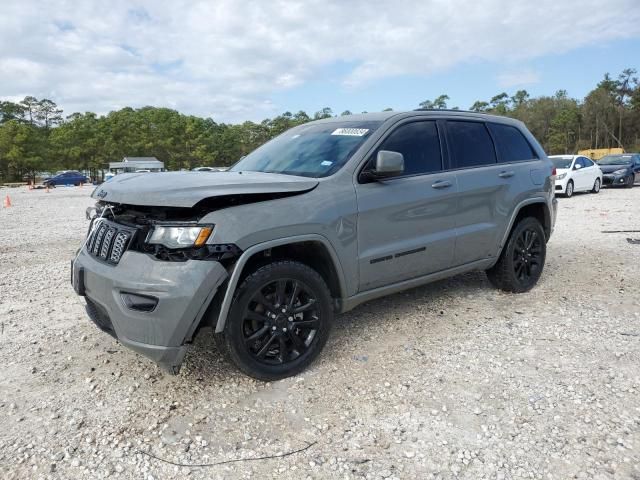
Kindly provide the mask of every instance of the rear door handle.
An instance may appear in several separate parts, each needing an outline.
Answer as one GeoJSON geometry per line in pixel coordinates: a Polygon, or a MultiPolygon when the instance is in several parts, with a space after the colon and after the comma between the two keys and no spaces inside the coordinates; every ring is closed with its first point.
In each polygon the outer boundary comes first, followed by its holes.
{"type": "Polygon", "coordinates": [[[501,178],[509,178],[513,176],[514,176],[515,172],[513,171],[501,171],[498,176],[501,178]]]}
{"type": "Polygon", "coordinates": [[[443,189],[452,186],[452,182],[450,181],[443,180],[439,180],[430,185],[435,189],[443,189]]]}

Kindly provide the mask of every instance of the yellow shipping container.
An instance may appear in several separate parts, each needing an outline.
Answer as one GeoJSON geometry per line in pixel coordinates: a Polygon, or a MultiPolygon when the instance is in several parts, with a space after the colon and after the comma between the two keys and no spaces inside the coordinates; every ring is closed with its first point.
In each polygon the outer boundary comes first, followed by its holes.
{"type": "Polygon", "coordinates": [[[590,149],[582,150],[578,151],[578,155],[586,156],[590,158],[595,161],[596,161],[607,155],[612,154],[621,154],[625,153],[623,148],[609,148],[607,149],[590,149]]]}

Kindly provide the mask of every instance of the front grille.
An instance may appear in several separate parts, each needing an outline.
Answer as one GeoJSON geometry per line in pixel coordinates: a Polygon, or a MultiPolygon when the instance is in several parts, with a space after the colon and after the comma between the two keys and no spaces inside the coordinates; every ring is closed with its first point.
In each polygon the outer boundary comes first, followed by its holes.
{"type": "Polygon", "coordinates": [[[117,264],[126,250],[134,233],[132,230],[105,220],[101,220],[92,233],[87,243],[87,250],[90,254],[99,259],[113,264],[117,264]]]}

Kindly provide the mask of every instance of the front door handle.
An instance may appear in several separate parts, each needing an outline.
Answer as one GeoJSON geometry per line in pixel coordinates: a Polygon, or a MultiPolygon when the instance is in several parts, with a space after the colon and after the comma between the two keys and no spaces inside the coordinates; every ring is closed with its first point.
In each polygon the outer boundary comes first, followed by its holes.
{"type": "Polygon", "coordinates": [[[443,180],[439,180],[430,185],[435,189],[443,189],[452,186],[452,182],[450,181],[443,180]]]}
{"type": "Polygon", "coordinates": [[[514,176],[515,172],[513,171],[501,171],[498,176],[501,178],[509,178],[513,176],[514,176]]]}

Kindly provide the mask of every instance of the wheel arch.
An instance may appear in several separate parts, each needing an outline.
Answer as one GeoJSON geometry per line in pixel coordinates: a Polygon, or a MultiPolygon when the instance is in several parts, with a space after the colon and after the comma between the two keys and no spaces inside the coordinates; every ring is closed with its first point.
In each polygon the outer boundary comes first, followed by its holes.
{"type": "Polygon", "coordinates": [[[546,201],[542,198],[532,198],[522,202],[515,208],[513,212],[507,228],[504,233],[500,245],[499,251],[496,258],[499,258],[512,230],[520,219],[531,216],[539,220],[545,233],[545,240],[548,241],[551,235],[552,229],[552,215],[549,207],[546,201]]]}
{"type": "Polygon", "coordinates": [[[296,260],[313,268],[323,277],[334,299],[346,297],[346,287],[344,277],[339,259],[333,247],[327,238],[318,234],[310,234],[300,236],[281,238],[257,244],[245,250],[233,267],[223,295],[222,291],[217,294],[210,307],[210,321],[216,333],[223,332],[236,288],[249,273],[262,265],[278,259],[296,260]]]}

